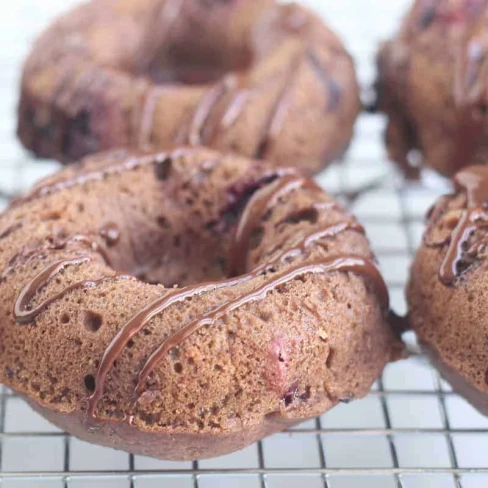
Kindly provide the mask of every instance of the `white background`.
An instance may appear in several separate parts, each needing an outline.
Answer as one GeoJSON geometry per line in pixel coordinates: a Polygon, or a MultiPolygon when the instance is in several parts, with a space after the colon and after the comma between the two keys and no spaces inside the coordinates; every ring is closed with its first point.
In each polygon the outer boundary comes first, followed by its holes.
{"type": "MultiPolygon", "coordinates": [[[[19,399],[4,390],[0,404],[0,483],[2,487],[182,487],[334,487],[426,487],[439,488],[488,486],[488,476],[481,474],[465,474],[468,468],[488,468],[488,420],[478,414],[464,401],[452,393],[431,369],[414,359],[390,365],[368,398],[338,407],[316,421],[307,422],[291,432],[276,435],[235,454],[194,464],[163,462],[89,445],[64,435],[35,414],[19,399]],[[460,477],[453,477],[451,468],[460,467],[460,477]],[[40,479],[35,475],[48,472],[51,477],[40,479]],[[263,476],[254,474],[259,468],[267,473],[263,476]],[[326,467],[325,475],[317,474],[326,467]]],[[[355,140],[343,164],[331,167],[317,179],[324,187],[334,193],[353,189],[382,177],[381,187],[365,194],[351,206],[366,228],[389,285],[394,308],[400,313],[405,313],[403,289],[412,255],[421,237],[424,211],[444,187],[439,180],[426,178],[430,188],[418,186],[405,187],[387,160],[382,142],[383,118],[378,115],[362,115],[358,121],[355,140]]],[[[28,188],[34,181],[56,170],[58,164],[47,161],[32,161],[15,139],[15,114],[20,66],[35,36],[48,22],[51,17],[74,2],[66,0],[3,0],[0,17],[0,191],[17,192],[28,188]]],[[[393,32],[401,14],[409,2],[405,0],[306,0],[308,4],[317,10],[340,32],[356,59],[360,79],[365,87],[374,79],[374,55],[379,42],[393,32]]],[[[8,203],[0,198],[0,209],[8,203]]]]}

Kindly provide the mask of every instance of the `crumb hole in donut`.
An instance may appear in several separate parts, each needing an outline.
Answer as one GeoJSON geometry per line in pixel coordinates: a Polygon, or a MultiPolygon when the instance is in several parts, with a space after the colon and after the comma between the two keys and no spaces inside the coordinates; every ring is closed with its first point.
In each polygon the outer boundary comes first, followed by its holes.
{"type": "Polygon", "coordinates": [[[66,312],[61,315],[60,320],[62,324],[68,324],[70,321],[70,315],[66,312]]]}
{"type": "Polygon", "coordinates": [[[93,375],[89,374],[84,377],[84,383],[87,390],[91,392],[94,392],[96,387],[95,377],[93,375]]]}
{"type": "Polygon", "coordinates": [[[304,402],[309,400],[311,397],[311,388],[308,384],[305,388],[305,389],[304,393],[300,394],[300,400],[304,402]]]}
{"type": "Polygon", "coordinates": [[[157,216],[157,223],[159,227],[163,229],[167,229],[170,228],[170,225],[167,219],[163,216],[159,216],[158,218],[157,216]]]}
{"type": "Polygon", "coordinates": [[[295,401],[297,394],[297,387],[296,385],[292,385],[287,391],[282,398],[286,407],[290,405],[295,401]]]}
{"type": "Polygon", "coordinates": [[[174,364],[174,370],[177,374],[181,374],[183,372],[183,368],[182,363],[178,362],[174,364]]]}
{"type": "Polygon", "coordinates": [[[317,209],[312,207],[303,209],[293,213],[285,219],[285,222],[291,224],[297,224],[301,222],[307,222],[311,224],[316,224],[318,217],[318,213],[317,209]]]}
{"type": "Polygon", "coordinates": [[[127,343],[126,347],[128,348],[132,348],[134,345],[135,344],[133,339],[130,339],[127,343]]]}
{"type": "Polygon", "coordinates": [[[42,220],[59,220],[61,217],[61,212],[56,210],[52,210],[42,215],[42,220]]]}
{"type": "Polygon", "coordinates": [[[327,356],[326,365],[328,369],[331,369],[332,367],[334,362],[335,350],[332,348],[330,348],[328,358],[327,356]]]}
{"type": "Polygon", "coordinates": [[[76,205],[76,208],[77,212],[82,213],[84,212],[85,208],[84,204],[80,202],[79,201],[76,205]]]}
{"type": "Polygon", "coordinates": [[[161,181],[164,181],[168,179],[170,175],[172,167],[172,159],[169,157],[165,157],[162,161],[158,161],[156,164],[155,170],[156,178],[161,181]]]}
{"type": "Polygon", "coordinates": [[[101,327],[103,323],[103,319],[101,315],[98,313],[91,311],[85,311],[84,323],[87,329],[92,332],[97,332],[101,327]]]}

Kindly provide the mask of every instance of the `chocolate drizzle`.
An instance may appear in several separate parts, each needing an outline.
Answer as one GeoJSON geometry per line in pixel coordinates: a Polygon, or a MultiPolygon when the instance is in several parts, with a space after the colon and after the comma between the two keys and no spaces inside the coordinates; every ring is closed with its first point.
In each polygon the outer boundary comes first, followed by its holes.
{"type": "MultiPolygon", "coordinates": [[[[424,241],[428,247],[433,247],[442,245],[449,242],[449,246],[439,269],[439,277],[442,283],[450,286],[459,275],[459,265],[463,259],[465,252],[465,247],[471,235],[478,229],[488,227],[488,215],[485,208],[488,201],[488,167],[484,166],[470,166],[461,171],[454,177],[453,181],[456,191],[465,193],[466,197],[466,207],[462,212],[457,224],[448,239],[437,242],[430,242],[424,238],[424,241]]],[[[475,245],[474,250],[476,254],[479,251],[480,245],[475,245]]]]}
{"type": "Polygon", "coordinates": [[[195,111],[188,133],[188,143],[192,146],[197,146],[206,142],[203,136],[203,132],[205,125],[209,118],[213,110],[223,98],[236,84],[236,77],[230,75],[223,78],[223,80],[219,83],[210,88],[202,98],[195,111]]]}
{"type": "Polygon", "coordinates": [[[309,61],[317,77],[324,87],[325,95],[327,101],[327,111],[334,111],[339,107],[342,95],[342,90],[340,86],[329,74],[318,56],[313,50],[309,49],[306,54],[309,61]]]}
{"type": "MultiPolygon", "coordinates": [[[[291,260],[305,254],[306,250],[313,245],[324,245],[322,241],[349,230],[362,233],[364,229],[352,219],[314,227],[312,231],[299,238],[298,242],[287,247],[271,260],[248,271],[248,255],[252,233],[279,200],[297,189],[316,191],[321,190],[313,181],[302,176],[294,170],[274,170],[266,186],[255,192],[247,204],[240,218],[231,248],[229,278],[223,281],[192,285],[179,289],[169,290],[164,296],[160,296],[145,306],[123,325],[105,350],[97,372],[93,394],[89,397],[87,413],[91,418],[95,418],[97,406],[103,395],[107,378],[116,361],[131,339],[143,329],[150,321],[173,305],[216,290],[233,287],[261,278],[260,282],[250,290],[224,302],[175,331],[151,353],[138,374],[132,400],[133,407],[144,387],[148,377],[168,351],[182,342],[201,327],[212,324],[241,307],[265,298],[267,294],[278,288],[306,275],[336,272],[352,272],[371,280],[385,314],[388,308],[388,291],[379,271],[368,258],[353,254],[336,255],[292,264],[291,260]]],[[[41,290],[68,266],[75,266],[91,261],[92,255],[80,254],[74,257],[53,262],[40,272],[23,288],[14,306],[14,316],[19,323],[27,323],[32,321],[52,304],[70,292],[78,289],[95,287],[104,281],[130,277],[116,275],[104,276],[99,279],[76,282],[33,307],[32,303],[41,290]]],[[[101,247],[88,236],[77,235],[60,243],[51,245],[51,249],[62,249],[69,243],[80,243],[104,257],[101,247]]],[[[118,240],[118,230],[107,224],[100,232],[109,244],[118,240]]],[[[317,202],[316,208],[326,212],[335,206],[334,202],[317,202]]],[[[60,183],[56,183],[53,191],[58,190],[60,183]]],[[[63,185],[76,184],[71,181],[63,185]]]]}
{"type": "Polygon", "coordinates": [[[296,189],[303,188],[319,191],[322,191],[313,180],[304,177],[298,174],[287,174],[277,178],[274,182],[255,193],[249,202],[244,211],[237,227],[232,247],[229,254],[229,262],[228,275],[233,276],[241,274],[245,272],[247,267],[247,257],[250,243],[253,233],[256,229],[257,225],[264,217],[268,210],[274,206],[279,199],[296,189]]]}
{"type": "Polygon", "coordinates": [[[10,235],[14,232],[19,229],[24,225],[24,221],[19,221],[10,225],[4,229],[0,231],[0,240],[7,238],[10,235]]]}
{"type": "MultiPolygon", "coordinates": [[[[347,230],[364,232],[363,228],[355,222],[339,222],[314,231],[301,239],[299,243],[279,254],[273,261],[261,265],[246,274],[248,248],[250,236],[257,223],[280,198],[295,189],[302,188],[319,189],[313,181],[296,174],[284,173],[266,187],[257,192],[249,202],[241,218],[235,237],[235,242],[231,249],[231,257],[235,254],[231,271],[240,275],[224,281],[193,285],[173,291],[151,302],[129,320],[120,330],[105,351],[96,376],[95,389],[88,402],[88,414],[94,419],[98,403],[103,395],[106,379],[115,362],[130,340],[138,333],[155,317],[162,313],[175,303],[185,301],[201,294],[245,283],[269,273],[274,273],[277,266],[304,252],[306,248],[322,239],[334,236],[347,230]]],[[[271,291],[303,275],[339,271],[350,271],[367,276],[373,282],[383,307],[388,310],[388,291],[376,267],[365,257],[354,255],[343,255],[296,266],[279,274],[252,291],[242,295],[217,307],[198,319],[192,321],[174,333],[155,349],[148,359],[138,375],[138,380],[132,399],[134,405],[141,392],[148,376],[160,360],[169,350],[182,342],[202,326],[212,324],[229,313],[246,304],[263,298],[271,291]]]]}
{"type": "Polygon", "coordinates": [[[29,282],[22,290],[14,306],[14,316],[18,323],[25,324],[32,322],[34,320],[52,304],[65,296],[69,293],[78,289],[87,288],[93,288],[104,282],[122,279],[125,280],[136,280],[133,276],[121,274],[114,274],[95,279],[90,279],[76,282],[50,297],[32,309],[30,305],[38,293],[54,279],[56,275],[69,266],[82,264],[90,261],[91,257],[87,256],[73,259],[59,260],[49,265],[29,282]]]}
{"type": "MultiPolygon", "coordinates": [[[[47,308],[51,304],[62,296],[59,294],[41,303],[35,308],[30,308],[30,304],[39,291],[49,283],[53,278],[67,267],[84,263],[90,261],[90,257],[86,257],[57,261],[51,264],[33,278],[22,290],[16,301],[14,308],[14,316],[19,323],[28,323],[34,319],[47,308]]],[[[65,291],[61,292],[64,296],[65,291]]]]}
{"type": "Polygon", "coordinates": [[[169,153],[165,152],[154,154],[146,154],[143,152],[127,157],[123,157],[121,162],[118,157],[108,165],[92,171],[87,171],[76,173],[68,178],[57,181],[49,182],[40,186],[24,196],[17,199],[13,202],[14,206],[51,195],[58,192],[91,182],[104,180],[108,176],[135,170],[140,167],[152,164],[155,164],[168,158],[177,158],[179,155],[186,154],[192,150],[188,148],[182,148],[169,153]]]}
{"type": "Polygon", "coordinates": [[[300,64],[303,60],[300,51],[291,62],[285,75],[286,79],[275,103],[272,108],[264,129],[262,138],[257,145],[254,157],[256,159],[266,159],[272,143],[281,131],[284,120],[285,114],[288,110],[292,93],[294,88],[294,79],[298,73],[300,64]]]}
{"type": "MultiPolygon", "coordinates": [[[[304,275],[329,273],[336,271],[349,271],[359,274],[364,274],[374,281],[380,291],[384,285],[383,281],[376,268],[366,259],[360,256],[352,255],[343,255],[294,267],[276,276],[253,291],[225,303],[206,314],[202,317],[187,324],[169,337],[151,354],[139,373],[137,385],[134,390],[133,401],[137,400],[145,385],[146,380],[155,367],[171,349],[185,340],[200,328],[206,325],[211,325],[233,311],[245,305],[265,298],[268,293],[304,275]]],[[[388,295],[386,288],[380,292],[383,298],[388,295]]]]}

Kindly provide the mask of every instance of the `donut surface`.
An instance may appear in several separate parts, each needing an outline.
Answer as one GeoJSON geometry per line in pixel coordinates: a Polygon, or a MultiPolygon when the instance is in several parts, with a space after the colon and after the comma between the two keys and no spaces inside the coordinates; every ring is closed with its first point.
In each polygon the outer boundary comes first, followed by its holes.
{"type": "Polygon", "coordinates": [[[190,148],[152,154],[120,151],[94,156],[42,182],[0,216],[0,262],[2,270],[0,316],[0,380],[26,398],[47,419],[80,438],[136,453],[167,459],[195,459],[229,453],[262,437],[319,414],[339,403],[364,396],[387,362],[398,353],[399,343],[385,319],[389,297],[360,224],[319,188],[294,169],[277,169],[264,163],[202,149],[190,148]]]}
{"type": "Polygon", "coordinates": [[[174,145],[200,145],[238,153],[242,155],[300,167],[310,173],[316,172],[341,155],[349,143],[360,104],[353,63],[341,42],[316,15],[295,4],[280,5],[272,0],[97,0],[83,4],[55,21],[39,38],[25,64],[22,80],[18,134],[24,145],[38,155],[67,162],[95,152],[117,147],[170,147],[174,145]]]}
{"type": "Polygon", "coordinates": [[[408,175],[415,175],[418,171],[418,166],[427,166],[444,175],[452,176],[463,167],[472,164],[483,164],[488,154],[488,124],[486,116],[488,89],[486,74],[488,67],[488,2],[484,0],[416,0],[406,17],[397,36],[382,46],[378,58],[378,94],[379,108],[389,116],[386,138],[390,157],[401,165],[408,175]]]}
{"type": "Polygon", "coordinates": [[[456,192],[441,198],[432,209],[424,239],[413,264],[408,288],[409,316],[410,325],[416,332],[425,349],[441,372],[457,391],[463,395],[484,414],[488,416],[488,325],[486,292],[488,285],[488,263],[487,259],[488,229],[488,166],[472,166],[464,169],[454,177],[456,192]]]}

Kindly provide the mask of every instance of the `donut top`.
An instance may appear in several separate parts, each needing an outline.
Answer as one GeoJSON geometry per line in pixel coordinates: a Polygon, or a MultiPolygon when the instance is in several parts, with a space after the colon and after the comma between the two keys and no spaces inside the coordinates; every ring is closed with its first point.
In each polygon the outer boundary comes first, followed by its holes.
{"type": "MultiPolygon", "coordinates": [[[[88,416],[94,419],[98,403],[103,395],[107,377],[115,362],[131,339],[137,334],[155,317],[173,305],[214,290],[234,287],[259,277],[265,278],[261,285],[224,302],[178,329],[154,349],[137,374],[137,381],[132,393],[132,409],[142,393],[149,375],[160,361],[174,348],[203,326],[211,325],[227,314],[246,304],[264,299],[269,292],[297,278],[310,274],[321,274],[336,271],[352,272],[365,277],[372,282],[386,313],[388,309],[388,290],[375,265],[366,257],[354,254],[338,254],[324,258],[293,265],[292,261],[312,246],[322,246],[329,239],[347,230],[363,233],[363,228],[352,218],[319,227],[299,239],[292,245],[278,251],[271,260],[249,270],[248,256],[254,232],[268,212],[287,194],[299,188],[321,191],[315,183],[294,170],[286,169],[265,173],[258,189],[252,195],[241,214],[230,248],[229,263],[226,279],[178,288],[158,297],[135,313],[119,330],[103,354],[88,402],[88,416]]],[[[48,265],[23,286],[15,302],[14,317],[19,324],[26,324],[33,321],[51,305],[75,289],[92,289],[107,281],[134,280],[135,277],[117,273],[97,279],[91,279],[75,282],[50,297],[32,305],[38,294],[66,268],[89,262],[97,256],[106,263],[111,263],[106,250],[118,241],[121,231],[115,224],[109,223],[99,231],[106,247],[102,246],[92,238],[82,235],[76,235],[61,242],[52,243],[53,248],[60,249],[72,246],[79,249],[74,256],[58,260],[48,265]]],[[[101,180],[108,175],[129,170],[141,165],[154,163],[154,157],[132,157],[121,161],[112,162],[99,169],[50,179],[22,199],[16,201],[15,206],[91,181],[101,180]]],[[[156,158],[157,163],[156,176],[163,178],[167,174],[169,162],[174,155],[162,154],[156,158]]],[[[326,211],[338,206],[331,201],[318,201],[313,210],[326,211]]],[[[0,238],[7,236],[16,229],[12,227],[0,232],[0,238]]],[[[130,423],[133,416],[129,415],[124,418],[130,423]]]]}
{"type": "MultiPolygon", "coordinates": [[[[486,19],[488,2],[484,0],[417,0],[405,18],[398,36],[386,43],[379,59],[383,87],[379,88],[380,102],[383,95],[386,103],[392,103],[388,111],[391,121],[403,116],[402,143],[398,142],[397,147],[390,146],[390,151],[395,151],[393,157],[402,167],[406,174],[417,175],[418,169],[412,169],[411,165],[418,167],[418,160],[410,150],[419,150],[426,158],[425,162],[446,175],[452,176],[466,164],[474,164],[485,159],[481,153],[486,137],[484,126],[486,107],[484,66],[487,58],[486,19]],[[432,104],[441,103],[433,94],[442,91],[442,104],[454,112],[447,117],[446,127],[449,127],[451,149],[440,156],[438,162],[430,142],[430,134],[441,130],[442,125],[435,115],[423,117],[421,111],[429,107],[433,115],[441,109],[432,109],[432,104]],[[397,101],[388,101],[388,97],[396,97],[397,101]],[[422,82],[422,89],[417,87],[422,82]]],[[[390,139],[394,140],[395,136],[391,134],[390,139]]]]}
{"type": "Polygon", "coordinates": [[[484,248],[485,244],[485,233],[476,236],[473,241],[472,235],[477,231],[488,227],[488,214],[487,210],[488,198],[488,166],[470,166],[456,174],[453,180],[456,194],[450,197],[446,197],[431,210],[429,230],[425,233],[424,242],[429,247],[440,247],[448,244],[447,250],[441,264],[439,271],[439,279],[446,285],[452,285],[456,278],[468,267],[460,268],[463,260],[473,261],[484,248]],[[446,211],[451,199],[460,194],[463,196],[464,204],[455,214],[446,211]],[[446,226],[450,231],[438,240],[431,239],[434,228],[440,222],[446,226]],[[470,247],[466,249],[469,241],[470,247]]]}
{"type": "Polygon", "coordinates": [[[343,152],[347,145],[360,104],[352,60],[339,39],[318,17],[301,6],[293,4],[281,5],[272,0],[199,1],[195,0],[99,0],[85,3],[58,19],[39,38],[25,65],[19,114],[19,135],[24,144],[37,154],[65,161],[74,161],[85,155],[116,147],[170,147],[174,145],[203,145],[255,158],[302,166],[316,172],[343,152]]]}

